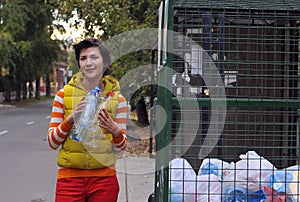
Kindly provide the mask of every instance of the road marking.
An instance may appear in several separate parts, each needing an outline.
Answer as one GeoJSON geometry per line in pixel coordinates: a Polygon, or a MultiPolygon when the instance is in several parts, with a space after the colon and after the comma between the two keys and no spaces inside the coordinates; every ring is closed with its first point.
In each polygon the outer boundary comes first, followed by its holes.
{"type": "Polygon", "coordinates": [[[30,125],[34,124],[34,121],[29,121],[31,122],[27,122],[26,125],[30,125]]]}
{"type": "Polygon", "coordinates": [[[51,117],[52,116],[47,116],[46,119],[50,119],[51,117]]]}
{"type": "Polygon", "coordinates": [[[5,130],[0,132],[0,136],[4,135],[4,134],[8,133],[8,130],[5,130]]]}

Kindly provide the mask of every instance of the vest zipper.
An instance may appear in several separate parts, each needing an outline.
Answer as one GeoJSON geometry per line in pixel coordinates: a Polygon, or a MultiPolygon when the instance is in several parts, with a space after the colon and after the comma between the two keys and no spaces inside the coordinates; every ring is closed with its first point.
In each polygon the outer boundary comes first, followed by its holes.
{"type": "Polygon", "coordinates": [[[88,169],[88,152],[87,154],[88,151],[86,149],[85,156],[85,169],[88,169]]]}

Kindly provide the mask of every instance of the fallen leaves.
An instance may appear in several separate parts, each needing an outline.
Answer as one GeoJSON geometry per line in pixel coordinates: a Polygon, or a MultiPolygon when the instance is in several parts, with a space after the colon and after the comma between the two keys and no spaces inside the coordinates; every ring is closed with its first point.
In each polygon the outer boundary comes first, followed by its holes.
{"type": "MultiPolygon", "coordinates": [[[[149,150],[150,148],[150,126],[146,127],[140,127],[136,125],[133,121],[129,120],[128,122],[127,129],[127,135],[128,141],[127,146],[124,152],[120,153],[117,154],[117,158],[122,158],[130,156],[135,156],[133,157],[140,156],[149,156],[150,154],[149,150]]],[[[153,138],[152,145],[152,150],[151,155],[155,155],[155,138],[153,138]]]]}

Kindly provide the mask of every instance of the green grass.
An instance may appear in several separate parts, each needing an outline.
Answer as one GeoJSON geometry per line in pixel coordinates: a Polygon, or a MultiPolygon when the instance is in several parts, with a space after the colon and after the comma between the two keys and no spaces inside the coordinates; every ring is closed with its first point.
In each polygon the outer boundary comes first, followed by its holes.
{"type": "Polygon", "coordinates": [[[14,100],[12,100],[9,102],[4,101],[2,104],[5,105],[12,105],[17,107],[31,104],[40,102],[48,100],[53,100],[54,98],[54,96],[49,96],[51,97],[45,96],[40,96],[40,99],[36,99],[34,98],[30,99],[22,100],[18,102],[14,100]]]}

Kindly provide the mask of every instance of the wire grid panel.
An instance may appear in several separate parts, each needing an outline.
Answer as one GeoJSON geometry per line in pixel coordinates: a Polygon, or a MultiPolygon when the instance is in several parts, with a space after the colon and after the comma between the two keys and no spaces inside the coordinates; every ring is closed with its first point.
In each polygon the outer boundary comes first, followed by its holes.
{"type": "Polygon", "coordinates": [[[171,3],[173,14],[169,29],[186,37],[178,37],[173,34],[173,50],[174,54],[169,65],[175,70],[172,77],[173,91],[172,104],[171,131],[169,131],[172,140],[171,155],[172,160],[169,164],[169,190],[167,194],[169,201],[300,201],[299,194],[299,169],[298,165],[299,155],[299,37],[300,5],[295,1],[279,1],[269,2],[247,0],[241,1],[178,1],[171,3]],[[223,99],[224,95],[218,90],[220,86],[214,85],[214,81],[221,78],[225,92],[226,110],[219,110],[216,115],[210,102],[214,99],[223,99]],[[198,100],[199,106],[196,111],[192,106],[189,98],[198,100]],[[220,118],[226,116],[224,124],[220,126],[220,118]],[[216,68],[218,72],[212,71],[212,67],[216,68]],[[207,140],[211,144],[204,144],[207,140]]]}

